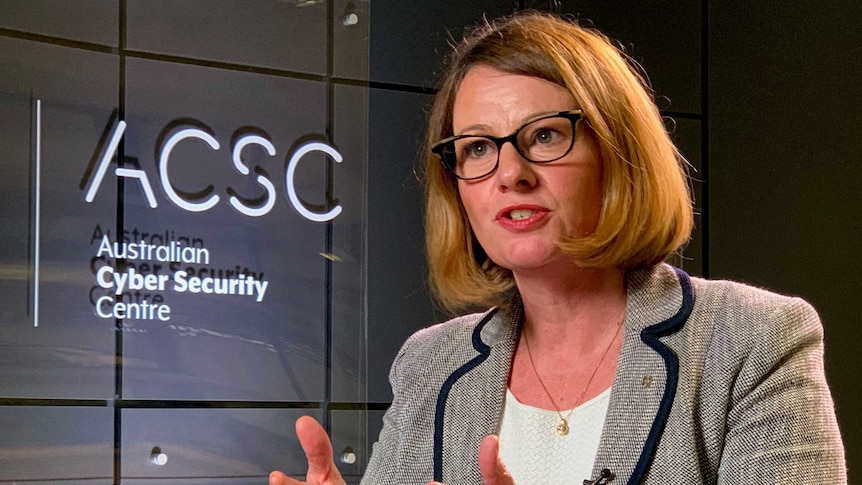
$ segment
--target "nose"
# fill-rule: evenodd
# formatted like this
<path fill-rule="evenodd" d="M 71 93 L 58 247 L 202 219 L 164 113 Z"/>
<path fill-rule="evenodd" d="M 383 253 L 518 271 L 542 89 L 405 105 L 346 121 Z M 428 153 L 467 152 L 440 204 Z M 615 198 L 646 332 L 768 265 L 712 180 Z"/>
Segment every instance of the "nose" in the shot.
<path fill-rule="evenodd" d="M 500 149 L 498 167 L 495 174 L 498 184 L 501 190 L 528 190 L 533 188 L 536 184 L 537 180 L 533 165 L 520 154 L 512 143 L 506 141 Z"/>

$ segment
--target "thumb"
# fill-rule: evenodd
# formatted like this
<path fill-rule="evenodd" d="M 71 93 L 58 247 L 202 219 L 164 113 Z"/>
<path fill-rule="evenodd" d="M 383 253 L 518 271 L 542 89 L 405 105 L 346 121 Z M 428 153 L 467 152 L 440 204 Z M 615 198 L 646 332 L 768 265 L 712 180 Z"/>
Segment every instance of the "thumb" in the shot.
<path fill-rule="evenodd" d="M 495 435 L 488 435 L 483 440 L 480 446 L 479 453 L 479 466 L 484 485 L 515 485 L 514 480 L 499 456 L 499 438 Z"/>
<path fill-rule="evenodd" d="M 279 471 L 272 471 L 269 476 L 269 485 L 295 485 L 301 483 L 287 476 L 283 473 Z"/>
<path fill-rule="evenodd" d="M 331 443 L 325 430 L 315 419 L 309 416 L 302 416 L 295 423 L 296 432 L 306 456 L 308 464 L 306 481 L 311 484 L 338 483 L 344 483 L 339 471 L 335 465 Z M 285 485 L 293 483 L 289 482 L 277 482 L 269 485 Z"/>

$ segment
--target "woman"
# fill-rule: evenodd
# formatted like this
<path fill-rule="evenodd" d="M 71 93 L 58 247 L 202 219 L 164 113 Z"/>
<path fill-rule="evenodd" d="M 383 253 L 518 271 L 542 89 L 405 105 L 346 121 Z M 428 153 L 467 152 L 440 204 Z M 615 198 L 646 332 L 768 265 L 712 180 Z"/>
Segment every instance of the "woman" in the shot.
<path fill-rule="evenodd" d="M 482 305 L 493 309 L 461 317 L 413 334 L 400 351 L 389 374 L 395 396 L 362 483 L 422 484 L 431 480 L 458 485 L 476 483 L 736 483 L 740 482 L 791 483 L 821 480 L 845 484 L 844 456 L 822 363 L 822 329 L 815 311 L 805 302 L 734 283 L 704 281 L 661 263 L 689 239 L 693 216 L 683 168 L 644 83 L 605 37 L 551 15 L 521 14 L 484 26 L 456 49 L 431 112 L 428 139 L 426 231 L 432 285 L 439 300 L 450 309 Z M 310 418 L 297 423 L 297 431 L 309 458 L 309 483 L 340 483 L 325 433 Z M 275 472 L 270 484 L 297 483 Z"/>

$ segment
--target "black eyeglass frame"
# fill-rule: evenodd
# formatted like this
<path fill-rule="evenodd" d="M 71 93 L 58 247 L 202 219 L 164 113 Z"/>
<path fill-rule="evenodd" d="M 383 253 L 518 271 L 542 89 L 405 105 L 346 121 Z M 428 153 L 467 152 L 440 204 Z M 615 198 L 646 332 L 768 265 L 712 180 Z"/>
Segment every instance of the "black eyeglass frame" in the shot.
<path fill-rule="evenodd" d="M 495 137 L 488 135 L 480 135 L 468 134 L 452 136 L 439 141 L 432 146 L 431 150 L 440 160 L 443 166 L 455 177 L 462 180 L 477 180 L 493 174 L 499 168 L 499 157 L 503 144 L 510 142 L 519 154 L 529 162 L 539 164 L 549 163 L 561 159 L 570 153 L 575 143 L 577 121 L 583 118 L 582 110 L 576 109 L 543 115 L 526 121 L 511 134 L 504 137 Z M 567 118 L 572 124 L 572 139 L 570 145 L 560 156 L 553 159 L 537 161 L 530 158 L 523 153 L 517 142 L 517 137 L 525 127 L 537 121 L 557 117 Z M 473 177 L 464 177 L 457 174 L 454 166 L 447 162 L 447 157 L 445 150 L 447 146 L 454 146 L 454 142 L 466 138 L 483 138 L 491 141 L 497 146 L 497 158 L 493 167 L 485 174 Z M 453 163 L 457 164 L 456 159 Z"/>

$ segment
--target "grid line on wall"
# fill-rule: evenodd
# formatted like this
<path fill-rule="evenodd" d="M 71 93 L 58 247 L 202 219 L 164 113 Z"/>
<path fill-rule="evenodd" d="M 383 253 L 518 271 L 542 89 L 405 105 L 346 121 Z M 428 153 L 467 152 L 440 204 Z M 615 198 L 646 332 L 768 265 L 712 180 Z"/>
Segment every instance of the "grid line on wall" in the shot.
<path fill-rule="evenodd" d="M 118 54 L 117 49 L 113 47 L 94 43 L 72 40 L 58 37 L 39 34 L 0 27 L 0 36 L 49 44 L 71 48 L 97 52 L 113 54 Z"/>
<path fill-rule="evenodd" d="M 709 62 L 709 45 L 708 41 L 709 33 L 709 0 L 702 0 L 701 7 L 701 111 L 701 169 L 702 173 L 701 180 L 701 225 L 700 229 L 701 245 L 702 277 L 710 277 L 709 262 L 710 235 L 709 228 L 709 155 L 708 151 L 709 145 L 709 99 L 708 94 L 709 80 L 708 76 Z"/>
<path fill-rule="evenodd" d="M 114 393 L 115 405 L 113 411 L 114 426 L 113 441 L 113 485 L 120 485 L 122 478 L 122 439 L 123 367 L 123 320 L 116 317 L 115 322 L 115 388 Z M 118 87 L 118 120 L 125 120 L 126 76 L 126 59 L 125 55 L 126 39 L 126 0 L 120 0 L 118 16 L 118 56 L 119 60 Z M 124 210 L 125 178 L 118 176 L 117 189 L 116 225 L 118 234 L 122 234 L 124 230 Z M 120 141 L 117 150 L 117 167 L 125 167 L 125 136 Z M 125 264 L 125 260 L 118 261 L 119 265 Z"/>
<path fill-rule="evenodd" d="M 334 87 L 331 82 L 333 71 L 333 18 L 334 4 L 333 0 L 328 0 L 326 4 L 327 50 L 326 74 L 324 80 L 326 90 L 325 101 L 326 120 L 325 137 L 328 143 L 333 144 L 334 120 Z M 327 370 L 332 369 L 333 319 L 332 307 L 333 303 L 333 261 L 329 258 L 325 258 L 325 290 L 326 300 L 324 320 L 325 318 L 325 326 L 324 363 Z M 322 417 L 324 429 L 331 432 L 331 417 L 329 411 L 329 407 L 332 395 L 331 387 L 332 381 L 331 372 L 327 371 L 324 375 L 324 397 Z M 325 226 L 325 248 L 326 254 L 333 254 L 333 220 L 328 220 Z M 326 200 L 332 200 L 333 194 L 334 177 L 332 163 L 326 165 Z"/>

